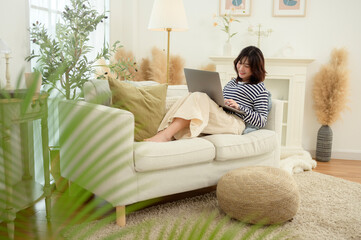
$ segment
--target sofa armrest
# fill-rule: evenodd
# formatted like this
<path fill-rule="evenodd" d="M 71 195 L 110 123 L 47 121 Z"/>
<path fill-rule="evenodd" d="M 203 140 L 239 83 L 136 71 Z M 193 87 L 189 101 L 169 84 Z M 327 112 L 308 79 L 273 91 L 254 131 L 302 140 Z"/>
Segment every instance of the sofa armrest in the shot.
<path fill-rule="evenodd" d="M 120 205 L 124 205 L 135 201 L 135 195 L 129 192 L 137 192 L 137 186 L 133 158 L 134 130 L 134 118 L 133 114 L 127 111 L 96 104 L 79 101 L 64 100 L 59 103 L 60 133 L 60 151 L 61 175 L 75 183 L 99 196 L 111 203 L 115 206 Z"/>
<path fill-rule="evenodd" d="M 272 99 L 272 107 L 270 112 L 269 113 L 266 126 L 263 128 L 270 130 L 275 131 L 277 135 L 280 144 L 281 140 L 282 132 L 283 112 L 283 101 L 275 99 Z"/>

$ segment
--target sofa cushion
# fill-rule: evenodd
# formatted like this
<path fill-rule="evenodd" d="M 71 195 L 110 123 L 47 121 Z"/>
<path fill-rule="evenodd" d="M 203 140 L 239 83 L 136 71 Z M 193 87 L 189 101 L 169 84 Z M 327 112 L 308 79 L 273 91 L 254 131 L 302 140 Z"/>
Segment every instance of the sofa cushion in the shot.
<path fill-rule="evenodd" d="M 135 128 L 134 137 L 135 141 L 140 141 L 153 136 L 157 133 L 158 127 L 164 116 L 165 112 L 165 103 L 167 88 L 167 84 L 159 84 L 152 86 L 137 87 L 129 83 L 109 78 L 109 85 L 112 92 L 112 98 L 113 106 L 122 109 L 132 112 L 135 118 Z"/>
<path fill-rule="evenodd" d="M 122 81 L 133 85 L 134 86 L 139 87 L 148 86 L 152 86 L 159 85 L 160 83 L 153 81 L 136 81 L 126 80 L 122 80 Z"/>
<path fill-rule="evenodd" d="M 169 97 L 184 96 L 188 94 L 188 89 L 187 85 L 170 85 L 168 86 L 167 97 Z"/>
<path fill-rule="evenodd" d="M 112 96 L 110 88 L 107 80 L 93 79 L 90 80 L 84 83 L 83 89 L 84 95 L 84 100 L 87 102 L 105 105 L 106 106 L 111 106 L 111 100 Z"/>
<path fill-rule="evenodd" d="M 216 150 L 216 154 L 215 161 L 224 161 L 237 159 L 260 155 L 265 153 L 274 151 L 277 146 L 277 140 L 276 133 L 273 131 L 262 129 L 244 135 L 221 134 L 209 135 L 201 137 L 211 142 L 215 145 Z"/>
<path fill-rule="evenodd" d="M 188 165 L 213 161 L 215 156 L 215 149 L 212 143 L 204 139 L 198 138 L 191 139 L 184 139 L 162 143 L 154 142 L 134 142 L 134 163 L 136 171 L 141 172 L 156 170 L 173 168 Z"/>

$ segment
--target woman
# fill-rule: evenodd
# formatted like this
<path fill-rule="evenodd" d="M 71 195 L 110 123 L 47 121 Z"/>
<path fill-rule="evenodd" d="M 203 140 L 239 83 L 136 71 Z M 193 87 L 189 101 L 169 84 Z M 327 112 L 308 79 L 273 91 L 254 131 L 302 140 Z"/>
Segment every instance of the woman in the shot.
<path fill-rule="evenodd" d="M 234 108 L 243 110 L 246 114 L 241 114 L 223 110 L 223 108 L 219 106 L 204 93 L 197 92 L 191 93 L 176 102 L 166 114 L 158 129 L 159 132 L 154 136 L 144 141 L 163 142 L 170 141 L 173 139 L 177 139 L 197 137 L 201 134 L 218 134 L 222 133 L 241 134 L 244 132 L 246 125 L 251 129 L 256 129 L 264 127 L 267 122 L 267 118 L 269 110 L 269 93 L 263 83 L 266 73 L 264 66 L 264 58 L 262 52 L 256 47 L 250 46 L 243 49 L 234 61 L 234 67 L 238 77 L 233 79 L 227 83 L 223 90 L 225 104 Z"/>

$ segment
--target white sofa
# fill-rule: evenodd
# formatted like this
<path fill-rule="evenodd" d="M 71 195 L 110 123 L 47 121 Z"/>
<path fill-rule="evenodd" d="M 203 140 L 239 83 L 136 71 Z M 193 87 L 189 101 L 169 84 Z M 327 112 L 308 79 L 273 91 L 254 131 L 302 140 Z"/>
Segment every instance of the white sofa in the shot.
<path fill-rule="evenodd" d="M 114 108 L 101 104 L 91 103 L 96 95 L 106 96 L 100 101 L 104 104 L 110 104 L 111 95 L 107 81 L 101 80 L 94 80 L 85 85 L 85 101 L 61 101 L 59 105 L 60 125 L 60 139 L 61 175 L 107 201 L 117 208 L 117 225 L 125 225 L 125 206 L 134 203 L 159 197 L 216 185 L 218 181 L 226 172 L 243 166 L 258 165 L 273 166 L 278 167 L 280 158 L 280 139 L 282 126 L 283 106 L 282 102 L 278 100 L 272 100 L 272 106 L 266 128 L 243 135 L 219 134 L 200 137 L 192 139 L 172 141 L 164 143 L 144 142 L 134 142 L 134 117 L 132 113 L 121 109 Z M 167 94 L 168 108 L 170 102 L 174 102 L 176 96 L 187 94 L 187 86 L 169 86 Z"/>

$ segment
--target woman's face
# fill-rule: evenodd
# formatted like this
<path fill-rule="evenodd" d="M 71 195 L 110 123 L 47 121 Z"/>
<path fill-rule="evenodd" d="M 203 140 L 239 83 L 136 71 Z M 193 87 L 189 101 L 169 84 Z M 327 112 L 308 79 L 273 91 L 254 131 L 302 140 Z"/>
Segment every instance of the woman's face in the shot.
<path fill-rule="evenodd" d="M 237 64 L 237 69 L 239 77 L 244 81 L 247 82 L 252 75 L 252 72 L 247 58 L 242 58 Z"/>

